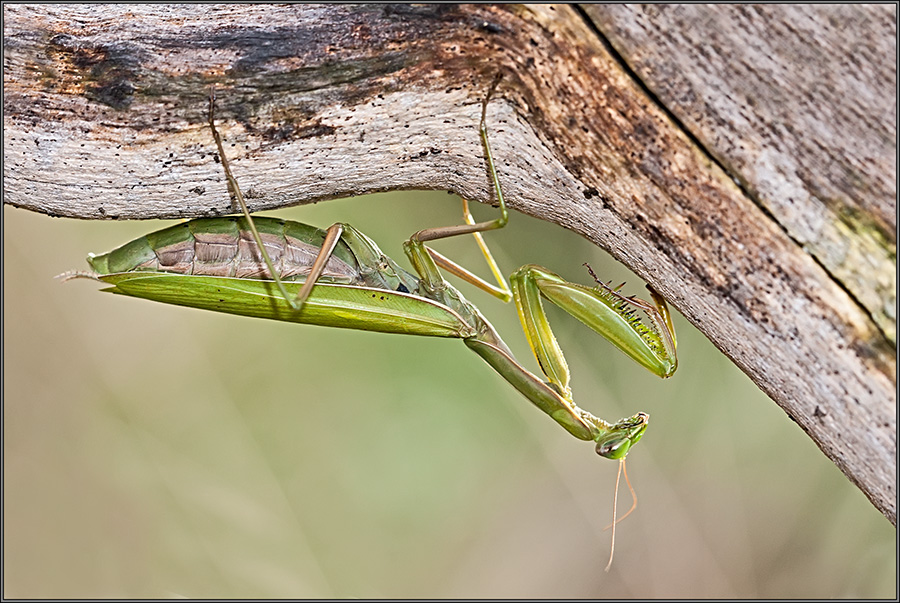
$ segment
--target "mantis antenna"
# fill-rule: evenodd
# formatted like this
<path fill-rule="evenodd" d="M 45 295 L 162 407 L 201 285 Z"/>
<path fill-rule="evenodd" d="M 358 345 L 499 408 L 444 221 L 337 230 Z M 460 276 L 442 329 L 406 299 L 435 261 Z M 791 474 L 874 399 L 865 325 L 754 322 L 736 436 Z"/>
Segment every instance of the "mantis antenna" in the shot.
<path fill-rule="evenodd" d="M 613 512 L 613 522 L 605 527 L 604 530 L 612 528 L 611 547 L 609 561 L 604 571 L 608 572 L 612 564 L 614 556 L 615 536 L 615 525 L 629 516 L 636 507 L 637 503 L 636 495 L 628 477 L 625 462 L 625 458 L 620 459 L 615 488 Z M 629 489 L 633 499 L 633 503 L 630 509 L 620 518 L 616 519 L 618 490 L 620 477 L 624 473 L 626 483 Z"/>

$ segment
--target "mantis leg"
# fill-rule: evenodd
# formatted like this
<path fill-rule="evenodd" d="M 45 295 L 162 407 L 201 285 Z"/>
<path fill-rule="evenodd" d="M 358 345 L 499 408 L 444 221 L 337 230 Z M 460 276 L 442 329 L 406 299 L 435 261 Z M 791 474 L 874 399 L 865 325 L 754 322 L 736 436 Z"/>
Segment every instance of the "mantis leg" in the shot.
<path fill-rule="evenodd" d="M 655 305 L 634 297 L 623 297 L 618 291 L 599 281 L 597 289 L 569 282 L 539 266 L 526 264 L 511 276 L 513 295 L 526 336 L 538 361 L 549 380 L 563 391 L 568 391 L 569 372 L 562 352 L 551 330 L 540 297 L 548 299 L 604 337 L 644 367 L 661 377 L 670 377 L 677 367 L 674 333 L 668 308 L 663 298 L 650 289 Z M 648 320 L 644 323 L 636 311 L 644 312 Z"/>
<path fill-rule="evenodd" d="M 546 297 L 608 339 L 633 358 L 660 376 L 669 376 L 675 369 L 674 342 L 663 314 L 668 315 L 667 309 L 659 310 L 641 300 L 624 297 L 604 285 L 594 289 L 568 282 L 539 266 L 528 265 L 519 269 L 510 279 L 513 295 L 527 339 L 548 381 L 544 382 L 521 366 L 509 353 L 484 336 L 468 338 L 464 342 L 532 402 L 576 437 L 595 441 L 597 454 L 612 459 L 621 459 L 642 436 L 648 424 L 649 416 L 642 412 L 614 423 L 607 422 L 578 407 L 574 402 L 569 385 L 569 370 L 562 351 L 551 330 L 540 298 Z M 632 307 L 647 311 L 653 327 L 648 327 L 634 315 Z M 662 298 L 657 295 L 653 298 L 663 304 Z"/>
<path fill-rule="evenodd" d="M 279 291 L 294 311 L 299 311 L 310 294 L 325 269 L 328 260 L 341 240 L 348 246 L 358 261 L 361 271 L 374 286 L 387 287 L 393 290 L 410 291 L 416 287 L 412 279 L 404 278 L 403 271 L 380 251 L 373 241 L 357 230 L 349 225 L 337 223 L 327 229 L 325 237 L 305 282 L 294 298 L 289 294 L 266 249 L 237 182 L 233 176 L 225 153 L 221 136 L 216 128 L 214 119 L 215 107 L 215 88 L 213 87 L 210 94 L 208 122 L 213 134 L 224 170 L 230 193 L 241 209 L 261 256 Z"/>
<path fill-rule="evenodd" d="M 511 298 L 511 292 L 508 285 L 482 236 L 481 232 L 474 232 L 473 235 L 498 285 L 493 285 L 430 247 L 425 246 L 426 250 L 440 267 L 467 282 L 491 294 L 505 302 L 509 302 Z M 470 213 L 467 200 L 463 199 L 463 212 L 466 223 L 470 225 L 475 225 L 474 219 Z"/>
<path fill-rule="evenodd" d="M 295 310 L 299 310 L 308 298 L 315 284 L 326 267 L 327 260 L 331 257 L 343 231 L 343 224 L 337 223 L 327 229 L 325 238 L 317 256 L 303 285 L 291 305 Z"/>
<path fill-rule="evenodd" d="M 486 112 L 488 103 L 500 80 L 498 74 L 483 102 L 480 126 L 480 134 L 485 151 L 486 159 L 496 194 L 501 215 L 494 220 L 476 223 L 469 210 L 468 201 L 463 198 L 463 213 L 466 224 L 443 227 L 438 227 L 421 230 L 412 235 L 409 243 L 425 249 L 436 263 L 449 272 L 505 301 L 509 301 L 511 296 L 509 288 L 482 236 L 482 232 L 504 227 L 508 221 L 508 212 L 500 185 L 489 142 L 486 125 Z M 431 248 L 424 245 L 426 241 L 435 240 L 472 233 L 486 260 L 498 286 L 489 283 Z"/>
<path fill-rule="evenodd" d="M 336 223 L 328 228 L 322 244 L 303 285 L 295 298 L 295 309 L 300 309 L 311 293 L 317 281 L 324 271 L 328 260 L 333 254 L 339 243 L 343 242 L 356 260 L 361 274 L 367 285 L 388 290 L 407 292 L 413 291 L 417 285 L 417 281 L 401 269 L 395 262 L 385 255 L 370 238 L 349 224 Z"/>
<path fill-rule="evenodd" d="M 609 340 L 632 358 L 659 376 L 668 377 L 673 373 L 677 365 L 671 319 L 664 299 L 651 289 L 655 306 L 634 297 L 625 297 L 601 282 L 596 289 L 569 282 L 539 266 L 526 265 L 514 273 L 510 279 L 513 295 L 526 337 L 548 382 L 544 383 L 526 370 L 513 359 L 481 338 L 468 338 L 465 343 L 480 355 L 532 402 L 577 437 L 595 440 L 597 453 L 610 459 L 622 459 L 643 434 L 650 418 L 646 413 L 640 413 L 611 424 L 579 408 L 574 402 L 569 385 L 569 370 L 562 351 L 550 327 L 540 298 L 545 297 Z M 644 311 L 649 319 L 649 326 L 640 320 L 634 310 Z"/>
<path fill-rule="evenodd" d="M 266 266 L 281 293 L 294 310 L 300 310 L 300 305 L 290 297 L 264 246 L 262 239 L 252 217 L 236 180 L 232 175 L 224 149 L 221 137 L 215 126 L 214 116 L 215 110 L 215 87 L 213 86 L 210 93 L 208 121 L 214 137 L 219 155 L 225 172 L 226 178 L 231 195 L 238 203 L 244 216 Z"/>

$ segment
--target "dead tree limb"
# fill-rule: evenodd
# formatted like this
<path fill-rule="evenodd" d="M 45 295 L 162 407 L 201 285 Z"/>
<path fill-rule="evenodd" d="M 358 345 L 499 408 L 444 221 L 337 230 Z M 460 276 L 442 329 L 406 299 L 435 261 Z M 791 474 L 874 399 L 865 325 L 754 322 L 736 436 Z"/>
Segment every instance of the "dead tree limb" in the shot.
<path fill-rule="evenodd" d="M 485 203 L 492 198 L 476 129 L 480 100 L 498 70 L 505 76 L 487 117 L 510 207 L 576 231 L 606 249 L 660 291 L 787 412 L 892 522 L 896 522 L 895 319 L 895 114 L 870 97 L 896 95 L 892 70 L 879 66 L 894 38 L 896 7 L 855 7 L 868 35 L 840 33 L 860 25 L 822 5 L 795 9 L 742 7 L 653 8 L 540 6 L 349 5 L 5 5 L 4 202 L 52 215 L 92 219 L 209 216 L 233 212 L 206 122 L 208 88 L 217 85 L 219 124 L 254 211 L 390 189 L 446 189 Z M 858 77 L 832 80 L 847 89 L 826 94 L 812 84 L 848 56 L 860 66 Z M 808 49 L 818 61 L 782 49 L 807 49 L 812 39 L 826 47 Z"/>

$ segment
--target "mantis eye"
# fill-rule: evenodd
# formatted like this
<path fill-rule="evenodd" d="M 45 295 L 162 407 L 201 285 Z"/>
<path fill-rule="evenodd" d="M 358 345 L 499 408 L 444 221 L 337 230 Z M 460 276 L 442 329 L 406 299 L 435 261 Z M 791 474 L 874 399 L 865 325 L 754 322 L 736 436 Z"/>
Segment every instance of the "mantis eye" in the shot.
<path fill-rule="evenodd" d="M 596 452 L 602 457 L 615 460 L 625 458 L 631 447 L 641 439 L 648 424 L 649 416 L 645 413 L 639 413 L 633 417 L 621 420 L 596 439 Z"/>
<path fill-rule="evenodd" d="M 633 442 L 627 435 L 621 435 L 614 438 L 610 438 L 604 441 L 597 442 L 596 449 L 597 454 L 605 458 L 612 459 L 619 459 L 625 457 Z"/>

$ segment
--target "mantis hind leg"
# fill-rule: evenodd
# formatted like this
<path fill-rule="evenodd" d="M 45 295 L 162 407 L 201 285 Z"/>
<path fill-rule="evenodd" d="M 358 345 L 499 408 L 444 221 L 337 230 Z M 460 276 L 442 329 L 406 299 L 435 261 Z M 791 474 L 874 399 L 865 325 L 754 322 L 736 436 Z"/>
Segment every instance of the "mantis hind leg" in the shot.
<path fill-rule="evenodd" d="M 343 232 L 343 224 L 337 223 L 327 229 L 324 241 L 305 281 L 291 305 L 296 310 L 300 310 L 310 294 L 315 284 L 325 269 L 327 261 L 332 255 Z"/>
<path fill-rule="evenodd" d="M 221 162 L 224 169 L 229 190 L 232 197 L 238 204 L 245 218 L 261 256 L 267 268 L 284 299 L 289 303 L 293 310 L 299 310 L 302 304 L 298 304 L 297 300 L 291 297 L 288 293 L 279 274 L 275 269 L 273 263 L 266 250 L 261 237 L 242 194 L 239 186 L 231 171 L 224 149 L 221 136 L 216 128 L 214 119 L 215 111 L 215 87 L 213 86 L 210 92 L 208 122 L 213 134 Z"/>
<path fill-rule="evenodd" d="M 295 299 L 297 311 L 301 308 L 312 292 L 339 243 L 343 244 L 355 260 L 361 278 L 367 286 L 394 291 L 409 292 L 417 288 L 418 282 L 381 251 L 373 241 L 359 230 L 349 224 L 335 223 L 326 230 L 322 244 L 306 278 Z"/>
<path fill-rule="evenodd" d="M 289 294 L 265 247 L 239 186 L 230 169 L 221 136 L 215 125 L 215 87 L 210 91 L 208 122 L 213 134 L 225 174 L 230 194 L 237 203 L 246 220 L 263 261 L 282 295 L 294 311 L 300 311 L 322 273 L 339 242 L 343 240 L 356 258 L 363 273 L 376 286 L 399 290 L 414 288 L 415 284 L 399 275 L 403 272 L 386 257 L 370 239 L 354 228 L 345 224 L 337 223 L 328 228 L 316 258 L 304 283 L 294 298 Z"/>

